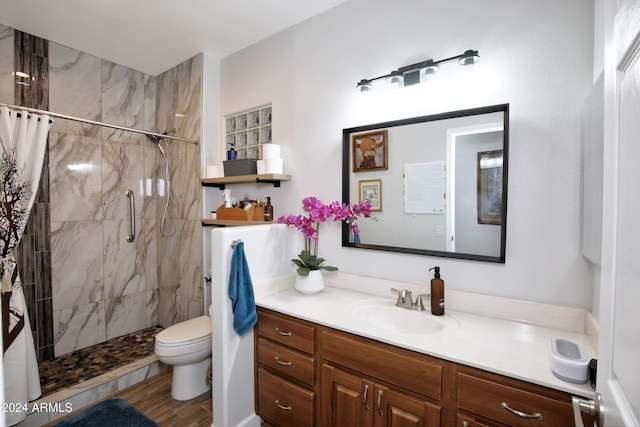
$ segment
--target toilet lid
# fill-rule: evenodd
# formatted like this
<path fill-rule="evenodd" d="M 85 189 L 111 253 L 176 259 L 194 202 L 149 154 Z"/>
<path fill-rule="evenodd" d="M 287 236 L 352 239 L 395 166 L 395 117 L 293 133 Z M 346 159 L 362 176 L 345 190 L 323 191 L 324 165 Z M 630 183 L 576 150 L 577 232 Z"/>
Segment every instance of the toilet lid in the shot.
<path fill-rule="evenodd" d="M 201 339 L 211 335 L 212 329 L 211 317 L 207 316 L 201 316 L 171 326 L 163 330 L 156 335 L 156 341 L 166 344 L 182 343 Z"/>

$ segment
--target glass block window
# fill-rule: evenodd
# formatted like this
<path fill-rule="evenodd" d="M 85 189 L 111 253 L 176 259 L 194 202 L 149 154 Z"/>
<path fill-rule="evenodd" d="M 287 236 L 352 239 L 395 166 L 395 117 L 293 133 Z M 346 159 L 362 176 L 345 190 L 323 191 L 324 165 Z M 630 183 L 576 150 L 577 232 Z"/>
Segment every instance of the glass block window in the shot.
<path fill-rule="evenodd" d="M 262 145 L 272 143 L 272 105 L 268 105 L 225 117 L 226 125 L 226 146 L 225 153 L 233 146 L 237 152 L 237 159 L 243 159 L 247 158 L 256 159 L 262 159 Z"/>

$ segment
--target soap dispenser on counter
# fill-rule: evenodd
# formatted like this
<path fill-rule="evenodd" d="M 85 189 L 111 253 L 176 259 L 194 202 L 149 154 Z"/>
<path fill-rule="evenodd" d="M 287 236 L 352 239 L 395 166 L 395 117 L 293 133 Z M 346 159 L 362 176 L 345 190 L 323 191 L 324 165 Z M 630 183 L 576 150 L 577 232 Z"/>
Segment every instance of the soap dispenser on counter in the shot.
<path fill-rule="evenodd" d="M 267 221 L 273 221 L 274 217 L 272 216 L 274 215 L 273 210 L 273 206 L 271 203 L 271 197 L 267 195 L 266 200 L 266 204 L 264 212 L 264 220 Z"/>
<path fill-rule="evenodd" d="M 431 281 L 431 313 L 434 315 L 443 315 L 445 310 L 444 281 L 440 277 L 440 266 L 435 266 L 428 271 L 434 270 L 434 277 Z"/>

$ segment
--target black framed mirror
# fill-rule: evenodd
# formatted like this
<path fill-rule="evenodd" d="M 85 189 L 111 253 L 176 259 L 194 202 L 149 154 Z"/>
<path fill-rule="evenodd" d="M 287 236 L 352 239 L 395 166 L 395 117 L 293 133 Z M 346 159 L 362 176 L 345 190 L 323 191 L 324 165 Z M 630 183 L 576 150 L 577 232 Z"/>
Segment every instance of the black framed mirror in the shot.
<path fill-rule="evenodd" d="M 505 262 L 509 136 L 509 104 L 497 105 L 379 123 L 343 129 L 342 168 L 342 199 L 344 203 L 354 203 L 363 200 L 371 202 L 376 221 L 358 221 L 360 235 L 351 234 L 348 224 L 342 224 L 342 246 L 358 248 L 501 263 Z"/>

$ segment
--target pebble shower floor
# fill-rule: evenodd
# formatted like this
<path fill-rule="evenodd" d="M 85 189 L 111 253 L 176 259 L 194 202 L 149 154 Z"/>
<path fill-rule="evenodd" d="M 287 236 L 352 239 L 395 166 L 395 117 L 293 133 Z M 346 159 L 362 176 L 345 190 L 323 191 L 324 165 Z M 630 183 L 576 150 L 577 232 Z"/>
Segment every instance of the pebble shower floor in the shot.
<path fill-rule="evenodd" d="M 154 343 L 155 337 L 163 328 L 159 326 L 154 326 L 75 351 L 71 353 L 39 363 L 40 380 L 43 397 L 63 389 L 93 378 L 138 360 L 148 357 L 154 353 Z"/>

